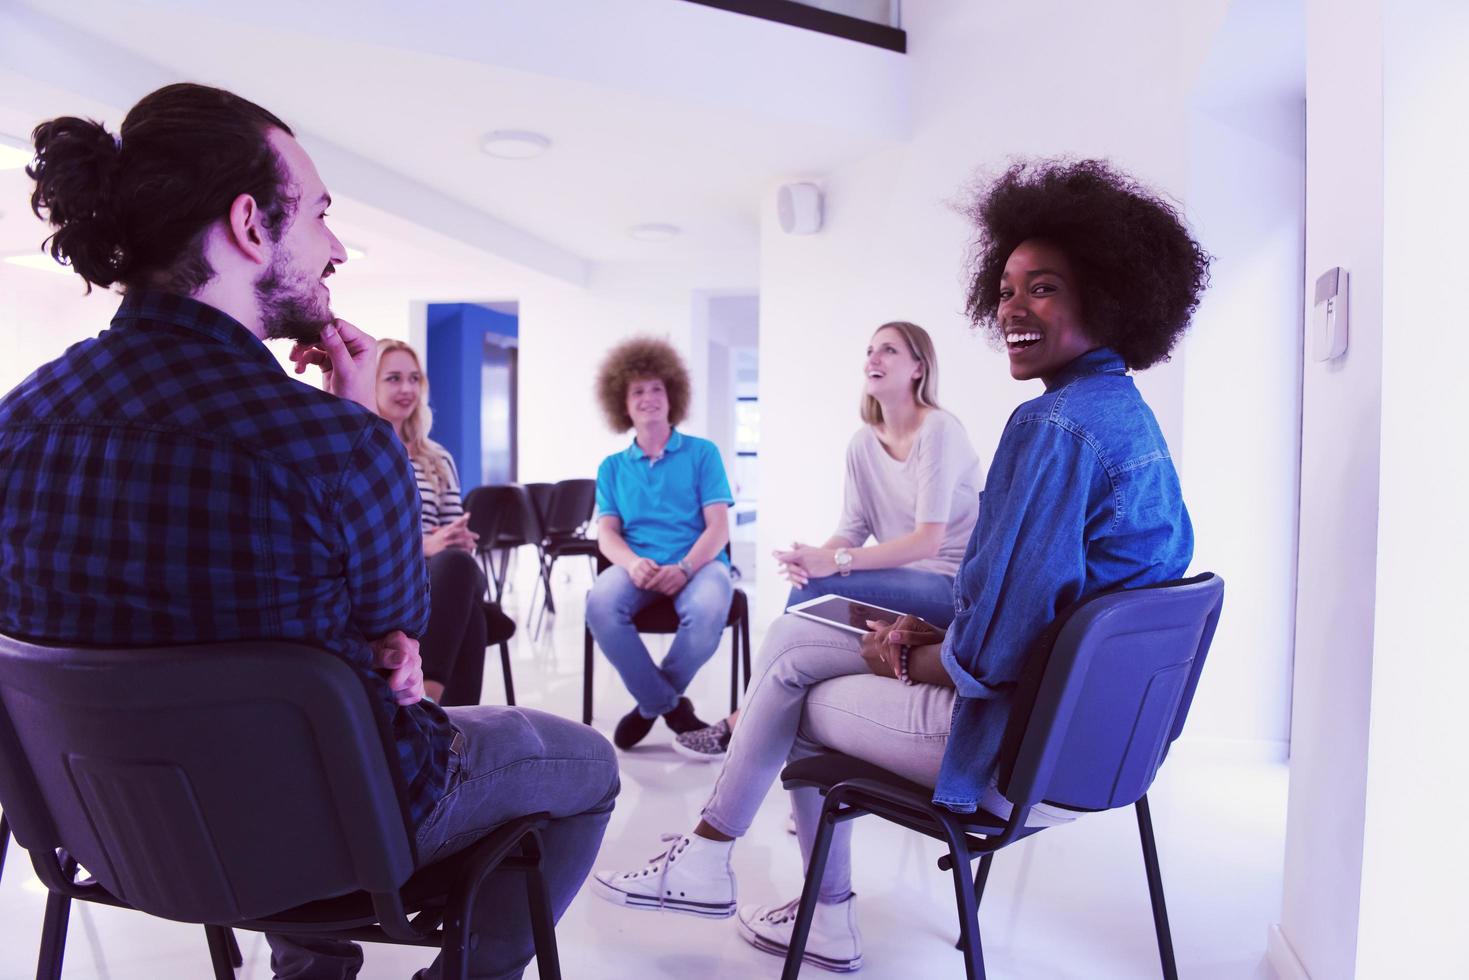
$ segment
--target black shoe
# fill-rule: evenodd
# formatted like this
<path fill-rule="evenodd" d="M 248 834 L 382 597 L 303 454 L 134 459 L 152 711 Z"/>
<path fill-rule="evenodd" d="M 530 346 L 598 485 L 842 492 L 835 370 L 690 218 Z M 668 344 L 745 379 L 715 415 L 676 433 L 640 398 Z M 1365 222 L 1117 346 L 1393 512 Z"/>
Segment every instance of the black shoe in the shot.
<path fill-rule="evenodd" d="M 627 750 L 639 743 L 650 732 L 655 720 L 643 716 L 636 707 L 621 719 L 615 728 L 613 740 L 615 745 L 620 749 Z"/>
<path fill-rule="evenodd" d="M 677 734 L 681 734 L 709 727 L 707 723 L 698 718 L 691 702 L 687 697 L 681 697 L 675 708 L 662 716 L 669 727 Z"/>

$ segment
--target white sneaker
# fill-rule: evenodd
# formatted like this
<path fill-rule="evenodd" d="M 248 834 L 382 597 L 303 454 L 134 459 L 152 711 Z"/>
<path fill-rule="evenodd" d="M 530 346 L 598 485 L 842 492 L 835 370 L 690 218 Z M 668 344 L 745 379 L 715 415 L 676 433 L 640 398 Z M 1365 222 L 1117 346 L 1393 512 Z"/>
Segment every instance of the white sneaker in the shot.
<path fill-rule="evenodd" d="M 832 972 L 854 972 L 862 967 L 860 934 L 855 923 L 855 895 L 851 894 L 844 902 L 835 905 L 817 904 L 803 957 L 804 962 Z M 743 938 L 758 949 L 782 957 L 786 957 L 799 906 L 799 898 L 782 906 L 759 906 L 740 909 L 738 919 L 739 931 Z"/>
<path fill-rule="evenodd" d="M 599 871 L 593 877 L 593 891 L 601 898 L 614 904 L 636 909 L 672 911 L 709 918 L 728 918 L 736 914 L 736 882 L 729 860 L 733 842 L 718 842 L 681 835 L 664 835 L 661 839 L 671 847 L 641 869 L 631 872 Z"/>

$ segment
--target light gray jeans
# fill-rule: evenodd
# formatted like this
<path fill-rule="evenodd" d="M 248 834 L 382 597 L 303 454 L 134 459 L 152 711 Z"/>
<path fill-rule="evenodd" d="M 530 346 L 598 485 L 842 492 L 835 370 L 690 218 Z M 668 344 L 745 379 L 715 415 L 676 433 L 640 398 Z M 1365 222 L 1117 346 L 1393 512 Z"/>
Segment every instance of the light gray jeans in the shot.
<path fill-rule="evenodd" d="M 897 680 L 872 674 L 860 656 L 860 636 L 790 614 L 773 623 L 762 647 L 752 688 L 736 725 L 725 762 L 702 816 L 715 829 L 737 839 L 747 832 L 760 805 L 785 764 L 832 750 L 869 761 L 922 785 L 933 786 L 937 780 L 950 729 L 954 697 L 952 688 L 921 684 L 908 687 Z M 819 898 L 828 904 L 843 901 L 850 892 L 851 820 L 836 826 Z M 804 863 L 808 864 L 824 800 L 813 787 L 791 791 L 793 810 Z M 1027 823 L 1034 826 L 1070 821 L 1074 815 L 1045 805 L 1034 808 Z M 1007 819 L 1012 806 L 991 785 L 981 801 L 982 808 Z"/>

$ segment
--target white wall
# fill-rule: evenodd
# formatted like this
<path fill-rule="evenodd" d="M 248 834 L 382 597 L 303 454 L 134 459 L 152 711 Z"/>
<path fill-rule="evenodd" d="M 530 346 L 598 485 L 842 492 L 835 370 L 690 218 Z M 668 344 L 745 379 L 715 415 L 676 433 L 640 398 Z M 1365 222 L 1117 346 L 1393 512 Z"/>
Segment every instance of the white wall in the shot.
<path fill-rule="evenodd" d="M 1291 772 L 1281 934 L 1310 976 L 1323 979 L 1353 977 L 1362 859 L 1368 715 L 1371 698 L 1377 537 L 1383 317 L 1382 248 L 1382 4 L 1377 0 L 1345 5 L 1326 0 L 1308 0 L 1308 55 L 1306 283 L 1333 266 L 1346 267 L 1351 275 L 1351 339 L 1346 356 L 1329 364 L 1307 359 L 1304 371 L 1300 525 Z"/>
<path fill-rule="evenodd" d="M 1384 25 L 1383 84 L 1383 308 L 1381 453 L 1375 619 L 1357 974 L 1361 978 L 1469 976 L 1464 927 L 1469 920 L 1469 844 L 1456 817 L 1469 811 L 1469 766 L 1465 763 L 1464 694 L 1469 688 L 1469 643 L 1462 620 L 1464 555 L 1469 552 L 1469 434 L 1469 390 L 1456 375 L 1469 356 L 1460 298 L 1445 304 L 1432 283 L 1454 281 L 1462 294 L 1469 262 L 1469 197 L 1462 188 L 1463 161 L 1469 158 L 1469 129 L 1462 114 L 1469 101 L 1469 7 L 1458 0 L 1406 0 L 1393 5 Z"/>

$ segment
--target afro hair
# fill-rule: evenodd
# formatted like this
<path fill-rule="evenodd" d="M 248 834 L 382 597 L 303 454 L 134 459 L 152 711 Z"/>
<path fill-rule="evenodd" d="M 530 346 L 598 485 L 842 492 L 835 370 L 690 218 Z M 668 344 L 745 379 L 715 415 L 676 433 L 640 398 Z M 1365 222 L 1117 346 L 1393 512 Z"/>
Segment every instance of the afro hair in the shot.
<path fill-rule="evenodd" d="M 614 432 L 623 433 L 634 427 L 627 410 L 627 394 L 630 384 L 636 380 L 657 379 L 664 383 L 669 405 L 669 422 L 672 427 L 680 424 L 687 415 L 691 394 L 689 375 L 683 360 L 673 346 L 664 340 L 650 337 L 636 337 L 618 344 L 608 352 L 598 372 L 596 386 L 597 396 L 606 422 Z"/>

